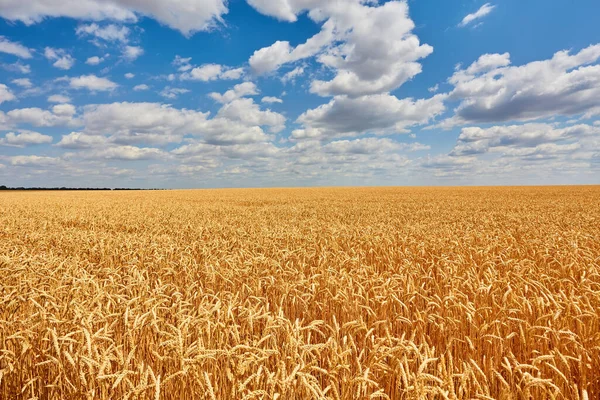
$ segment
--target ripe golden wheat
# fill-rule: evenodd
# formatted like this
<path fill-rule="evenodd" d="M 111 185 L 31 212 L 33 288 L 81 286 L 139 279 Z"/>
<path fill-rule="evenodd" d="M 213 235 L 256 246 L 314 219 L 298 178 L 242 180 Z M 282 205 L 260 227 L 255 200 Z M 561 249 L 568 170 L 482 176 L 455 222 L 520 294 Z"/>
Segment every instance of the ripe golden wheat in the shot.
<path fill-rule="evenodd" d="M 559 188 L 429 188 L 228 190 L 147 192 L 0 193 L 0 399 L 548 399 L 600 399 L 600 187 Z"/>

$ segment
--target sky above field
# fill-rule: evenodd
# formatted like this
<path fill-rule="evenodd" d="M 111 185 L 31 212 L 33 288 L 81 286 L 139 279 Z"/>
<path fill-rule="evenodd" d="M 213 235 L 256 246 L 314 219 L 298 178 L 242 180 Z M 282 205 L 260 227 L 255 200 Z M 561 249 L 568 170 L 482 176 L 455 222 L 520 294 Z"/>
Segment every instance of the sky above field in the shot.
<path fill-rule="evenodd" d="M 0 5 L 0 185 L 19 186 L 153 187 L 160 188 L 352 185 L 438 185 L 569 184 L 600 183 L 600 3 L 596 0 L 507 0 L 491 2 L 468 0 L 451 1 L 303 0 L 1 0 Z"/>

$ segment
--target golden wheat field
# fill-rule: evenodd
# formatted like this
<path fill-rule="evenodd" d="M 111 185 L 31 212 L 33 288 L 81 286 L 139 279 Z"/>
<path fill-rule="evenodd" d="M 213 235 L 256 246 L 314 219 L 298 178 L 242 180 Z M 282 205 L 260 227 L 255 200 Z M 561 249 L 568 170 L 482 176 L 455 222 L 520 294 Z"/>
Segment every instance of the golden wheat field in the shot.
<path fill-rule="evenodd" d="M 140 192 L 0 192 L 0 399 L 596 399 L 600 398 L 600 187 L 492 188 L 375 188 L 220 190 Z"/>

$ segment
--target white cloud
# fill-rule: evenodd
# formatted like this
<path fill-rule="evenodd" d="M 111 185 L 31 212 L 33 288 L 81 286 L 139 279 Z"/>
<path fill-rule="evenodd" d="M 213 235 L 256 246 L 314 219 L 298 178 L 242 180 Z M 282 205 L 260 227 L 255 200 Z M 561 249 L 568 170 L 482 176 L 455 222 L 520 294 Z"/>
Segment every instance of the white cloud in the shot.
<path fill-rule="evenodd" d="M 57 146 L 69 149 L 79 149 L 90 148 L 94 147 L 101 146 L 107 143 L 107 140 L 104 136 L 88 135 L 78 132 L 73 132 L 67 135 L 63 135 L 61 141 L 55 145 Z"/>
<path fill-rule="evenodd" d="M 30 145 L 43 144 L 52 143 L 52 137 L 50 136 L 41 134 L 37 132 L 22 130 L 20 130 L 19 133 L 10 132 L 6 134 L 3 138 L 0 138 L 0 145 L 18 147 L 24 147 Z"/>
<path fill-rule="evenodd" d="M 407 127 L 426 123 L 445 110 L 444 103 L 446 96 L 441 94 L 428 99 L 422 99 L 415 101 L 411 99 L 400 99 L 388 94 L 383 94 L 352 98 L 344 96 L 335 97 L 328 103 L 307 111 L 298 118 L 297 122 L 303 124 L 304 128 L 293 131 L 292 139 L 323 138 L 345 136 L 354 136 L 365 133 L 383 134 L 404 133 Z"/>
<path fill-rule="evenodd" d="M 179 95 L 184 94 L 190 92 L 190 90 L 183 88 L 177 88 L 165 87 L 159 94 L 164 97 L 170 99 L 174 99 L 178 97 Z"/>
<path fill-rule="evenodd" d="M 95 56 L 91 56 L 93 57 L 89 57 L 86 61 L 86 64 L 91 65 L 97 65 L 104 61 L 104 59 L 103 57 Z"/>
<path fill-rule="evenodd" d="M 233 89 L 229 90 L 223 94 L 220 94 L 215 92 L 208 94 L 212 99 L 220 103 L 229 103 L 234 100 L 244 97 L 248 96 L 257 95 L 259 92 L 255 84 L 251 82 L 246 82 L 236 85 L 235 85 Z"/>
<path fill-rule="evenodd" d="M 31 73 L 31 68 L 29 65 L 20 63 L 21 62 L 15 62 L 17 63 L 10 64 L 6 64 L 2 65 L 3 68 L 7 70 L 24 74 L 28 74 Z"/>
<path fill-rule="evenodd" d="M 28 48 L 24 46 L 19 43 L 13 42 L 9 40 L 5 37 L 0 35 L 0 52 L 8 54 L 14 55 L 20 58 L 30 59 L 32 56 L 31 52 Z"/>
<path fill-rule="evenodd" d="M 474 21 L 478 20 L 488 15 L 494 10 L 496 6 L 489 3 L 486 3 L 481 7 L 474 13 L 466 15 L 458 26 L 460 27 L 464 27 L 468 25 Z"/>
<path fill-rule="evenodd" d="M 111 20 L 123 22 L 136 22 L 139 16 L 149 16 L 170 27 L 179 30 L 185 35 L 189 35 L 195 32 L 209 30 L 215 27 L 221 20 L 221 16 L 228 11 L 224 0 L 182 0 L 175 2 L 166 2 L 162 0 L 147 0 L 143 1 L 127 0 L 115 0 L 108 2 L 101 0 L 87 0 L 75 2 L 60 0 L 4 0 L 0 6 L 0 16 L 11 21 L 21 21 L 28 25 L 40 22 L 47 17 L 67 17 L 85 20 Z"/>
<path fill-rule="evenodd" d="M 65 70 L 69 70 L 73 66 L 75 62 L 74 58 L 63 49 L 57 49 L 49 47 L 45 47 L 44 55 L 49 61 L 54 61 L 53 66 L 57 68 Z"/>
<path fill-rule="evenodd" d="M 58 95 L 52 95 L 47 98 L 48 102 L 55 103 L 68 103 L 72 100 L 67 96 L 63 95 L 56 94 Z"/>
<path fill-rule="evenodd" d="M 188 71 L 194 67 L 191 64 L 191 57 L 185 58 L 182 57 L 178 55 L 177 54 L 172 64 L 173 65 L 177 67 L 179 72 L 184 72 Z"/>
<path fill-rule="evenodd" d="M 31 155 L 27 156 L 17 156 L 11 157 L 10 161 L 11 165 L 15 166 L 30 167 L 44 167 L 55 166 L 61 163 L 61 161 L 59 158 L 39 156 L 35 155 Z"/>
<path fill-rule="evenodd" d="M 467 127 L 462 129 L 456 145 L 452 151 L 451 155 L 473 155 L 496 151 L 506 152 L 510 149 L 528 152 L 536 148 L 553 148 L 546 145 L 563 141 L 592 136 L 600 136 L 600 127 L 582 124 L 560 128 L 547 124 L 531 124 L 503 126 L 495 126 L 487 128 L 475 127 Z"/>
<path fill-rule="evenodd" d="M 193 135 L 207 143 L 227 145 L 238 143 L 248 143 L 268 140 L 268 136 L 262 131 L 261 126 L 268 126 L 273 133 L 282 130 L 286 117 L 268 110 L 263 111 L 249 99 L 238 99 L 224 106 L 213 119 L 208 119 L 209 114 L 192 110 L 172 108 L 172 106 L 155 103 L 117 103 L 85 106 L 83 116 L 84 128 L 81 132 L 91 135 L 109 135 L 112 142 L 125 144 L 142 143 L 155 143 L 160 144 L 181 142 L 184 135 Z"/>
<path fill-rule="evenodd" d="M 140 91 L 149 90 L 149 86 L 145 84 L 139 84 L 141 85 L 137 85 L 132 89 L 135 91 Z"/>
<path fill-rule="evenodd" d="M 428 88 L 428 91 L 431 93 L 437 93 L 439 89 L 439 84 L 437 84 L 432 87 Z"/>
<path fill-rule="evenodd" d="M 15 79 L 11 81 L 14 84 L 24 88 L 31 88 L 33 85 L 30 80 L 31 79 L 25 78 L 18 78 L 20 79 Z"/>
<path fill-rule="evenodd" d="M 186 80 L 194 80 L 207 82 L 220 79 L 225 80 L 235 80 L 240 79 L 244 73 L 244 68 L 233 68 L 217 64 L 204 64 L 204 65 L 191 69 L 191 71 L 182 73 L 179 79 Z"/>
<path fill-rule="evenodd" d="M 459 124 L 508 121 L 524 121 L 561 115 L 572 116 L 580 114 L 590 115 L 600 115 L 600 65 L 596 63 L 600 58 L 600 45 L 593 45 L 574 54 L 564 51 L 558 52 L 549 60 L 536 61 L 520 66 L 510 66 L 509 53 L 482 56 L 465 70 L 458 69 L 449 80 L 454 87 L 449 99 L 460 101 L 454 117 L 445 121 L 440 125 L 445 127 Z"/>
<path fill-rule="evenodd" d="M 76 114 L 76 107 L 71 104 L 57 104 L 59 105 L 54 105 L 51 110 L 54 115 L 64 117 L 70 117 Z"/>
<path fill-rule="evenodd" d="M 123 76 L 127 79 L 131 79 L 135 77 L 135 74 L 131 73 L 127 73 Z"/>
<path fill-rule="evenodd" d="M 137 46 L 125 46 L 122 52 L 123 57 L 128 61 L 132 62 L 133 61 L 134 61 L 142 55 L 144 54 L 144 50 L 141 47 Z"/>
<path fill-rule="evenodd" d="M 22 124 L 28 124 L 37 127 L 70 126 L 80 123 L 71 115 L 65 114 L 66 108 L 59 108 L 57 109 L 52 108 L 52 111 L 45 110 L 38 108 L 30 108 L 14 109 L 4 114 L 0 111 L 0 121 L 2 121 L 6 127 L 13 127 Z"/>
<path fill-rule="evenodd" d="M 4 84 L 0 84 L 0 104 L 7 101 L 11 101 L 16 99 L 16 97 L 8 87 Z"/>
<path fill-rule="evenodd" d="M 283 103 L 283 100 L 279 98 L 270 96 L 266 96 L 262 98 L 261 102 L 264 103 Z"/>
<path fill-rule="evenodd" d="M 111 91 L 118 87 L 118 85 L 106 78 L 100 77 L 95 76 L 97 75 L 83 75 L 83 76 L 71 78 L 70 81 L 70 87 L 77 89 L 87 89 L 91 91 Z"/>
<path fill-rule="evenodd" d="M 81 25 L 76 28 L 76 32 L 78 36 L 90 35 L 109 42 L 118 42 L 127 43 L 130 31 L 128 27 L 111 24 L 100 26 L 95 23 L 85 25 Z"/>
<path fill-rule="evenodd" d="M 414 24 L 408 15 L 408 6 L 405 2 L 391 1 L 380 5 L 372 6 L 355 1 L 325 2 L 308 1 L 310 2 L 295 2 L 295 7 L 289 6 L 290 10 L 310 9 L 309 17 L 318 22 L 324 22 L 320 32 L 299 46 L 292 48 L 288 42 L 278 41 L 268 47 L 257 50 L 249 60 L 250 65 L 255 73 L 262 74 L 273 71 L 284 64 L 315 56 L 320 63 L 336 72 L 336 76 L 330 81 L 317 80 L 311 83 L 311 91 L 322 96 L 346 95 L 355 96 L 388 92 L 395 89 L 422 71 L 419 60 L 429 55 L 434 50 L 428 45 L 421 45 L 417 36 L 411 33 Z M 261 1 L 262 7 L 267 4 Z"/>
<path fill-rule="evenodd" d="M 116 146 L 98 149 L 88 153 L 86 153 L 86 157 L 114 160 L 130 161 L 145 160 L 163 158 L 165 154 L 162 150 L 155 148 L 143 148 L 127 145 L 123 145 L 121 146 Z"/>
<path fill-rule="evenodd" d="M 281 81 L 284 83 L 292 82 L 298 77 L 304 74 L 304 67 L 297 67 L 282 76 Z"/>

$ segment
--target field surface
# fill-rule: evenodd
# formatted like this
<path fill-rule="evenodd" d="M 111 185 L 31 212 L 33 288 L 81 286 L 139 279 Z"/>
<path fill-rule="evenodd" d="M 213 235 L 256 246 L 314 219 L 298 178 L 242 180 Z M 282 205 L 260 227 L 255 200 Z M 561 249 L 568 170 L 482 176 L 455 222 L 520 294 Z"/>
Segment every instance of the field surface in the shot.
<path fill-rule="evenodd" d="M 0 192 L 0 399 L 519 399 L 600 399 L 600 187 L 533 188 L 371 188 L 231 190 L 136 192 Z"/>

